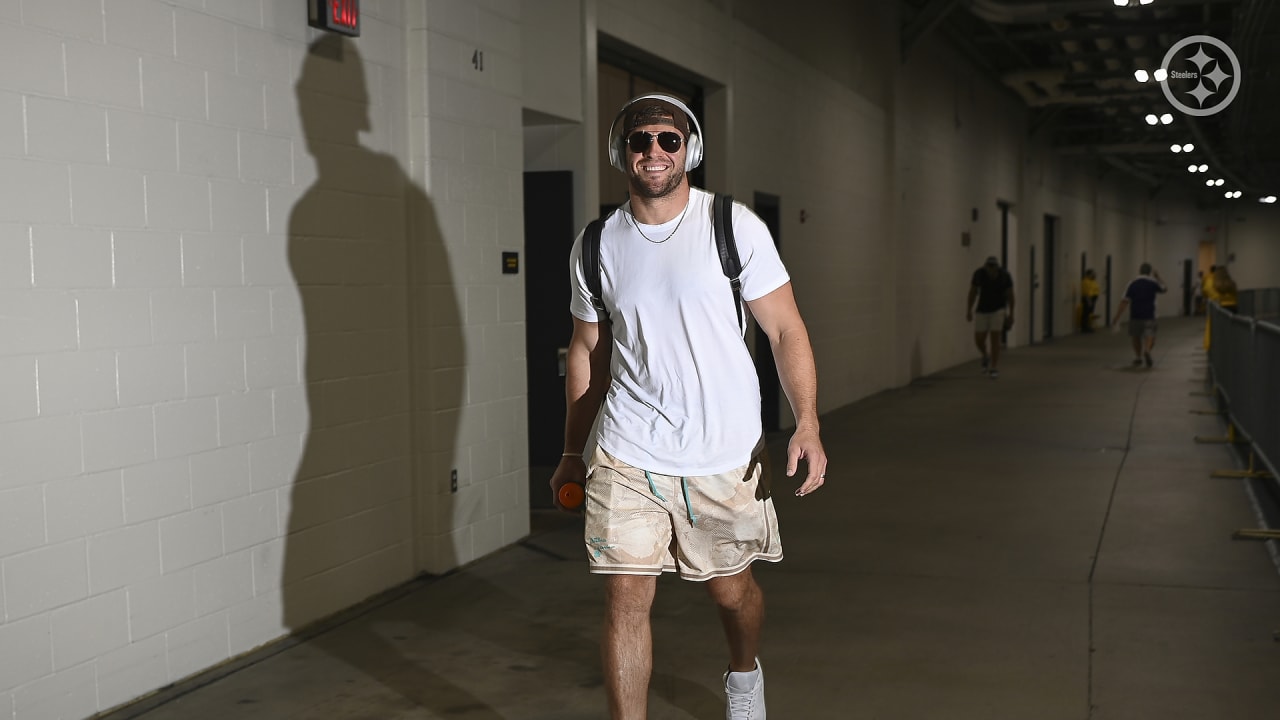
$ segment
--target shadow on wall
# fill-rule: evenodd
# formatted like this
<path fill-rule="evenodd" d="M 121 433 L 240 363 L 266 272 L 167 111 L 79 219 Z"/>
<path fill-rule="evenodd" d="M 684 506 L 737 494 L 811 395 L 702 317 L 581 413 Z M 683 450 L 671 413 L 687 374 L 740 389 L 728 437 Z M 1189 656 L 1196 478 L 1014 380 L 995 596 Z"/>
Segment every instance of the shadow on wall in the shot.
<path fill-rule="evenodd" d="M 304 443 L 291 490 L 281 572 L 283 623 L 293 633 L 414 576 L 421 567 L 448 567 L 456 556 L 450 543 L 453 506 L 449 488 L 426 483 L 433 465 L 453 464 L 463 385 L 457 374 L 466 363 L 457 291 L 431 199 L 411 181 L 395 158 L 360 147 L 359 133 L 371 127 L 364 65 L 356 46 L 344 37 L 324 36 L 309 47 L 296 88 L 302 127 L 318 176 L 295 205 L 289 219 L 288 261 L 300 296 L 305 327 L 303 346 L 305 401 Z M 350 668 L 381 681 L 416 704 L 444 707 L 479 703 L 425 667 L 389 682 L 377 669 L 399 655 L 393 644 L 372 635 L 361 651 L 345 658 L 342 643 L 322 646 Z"/>

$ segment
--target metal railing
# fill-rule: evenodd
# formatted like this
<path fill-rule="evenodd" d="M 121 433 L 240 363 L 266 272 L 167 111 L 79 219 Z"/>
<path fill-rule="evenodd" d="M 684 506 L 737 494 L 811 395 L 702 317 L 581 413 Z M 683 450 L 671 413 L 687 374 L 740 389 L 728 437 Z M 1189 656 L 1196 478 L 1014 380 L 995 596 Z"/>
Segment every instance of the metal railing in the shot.
<path fill-rule="evenodd" d="M 1259 320 L 1273 320 L 1280 319 L 1280 288 L 1261 289 L 1241 291 L 1238 295 L 1238 313 Z"/>
<path fill-rule="evenodd" d="M 1280 498 L 1280 396 L 1280 312 L 1280 289 L 1242 291 L 1237 313 L 1226 311 L 1216 303 L 1209 304 L 1210 324 L 1209 365 L 1215 401 L 1227 419 L 1229 438 L 1234 442 L 1248 447 L 1248 471 L 1242 474 L 1264 482 L 1273 499 Z M 1279 540 L 1280 517 L 1266 516 L 1265 520 L 1270 528 L 1256 532 Z"/>

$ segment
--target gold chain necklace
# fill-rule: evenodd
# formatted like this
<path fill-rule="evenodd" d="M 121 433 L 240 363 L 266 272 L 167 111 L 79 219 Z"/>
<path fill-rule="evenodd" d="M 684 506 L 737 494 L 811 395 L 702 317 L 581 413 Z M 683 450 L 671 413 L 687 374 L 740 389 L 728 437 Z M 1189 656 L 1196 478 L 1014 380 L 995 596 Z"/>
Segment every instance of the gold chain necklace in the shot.
<path fill-rule="evenodd" d="M 667 236 L 661 240 L 654 240 L 646 235 L 640 226 L 633 213 L 630 213 L 631 221 L 639 233 L 648 241 L 653 244 L 661 244 L 671 239 L 678 230 L 688 209 L 690 203 L 686 203 L 685 207 L 681 214 L 676 226 Z"/>

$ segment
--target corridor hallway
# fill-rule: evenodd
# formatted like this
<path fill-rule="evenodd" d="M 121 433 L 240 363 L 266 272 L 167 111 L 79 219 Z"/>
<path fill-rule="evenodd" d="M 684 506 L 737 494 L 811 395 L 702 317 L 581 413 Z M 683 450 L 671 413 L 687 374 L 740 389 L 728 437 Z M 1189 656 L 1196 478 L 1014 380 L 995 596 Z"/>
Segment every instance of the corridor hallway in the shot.
<path fill-rule="evenodd" d="M 822 430 L 831 460 L 826 488 L 800 500 L 786 477 L 774 477 L 786 557 L 779 565 L 755 565 L 769 607 L 762 660 L 772 720 L 1275 720 L 1280 710 L 1280 574 L 1266 543 L 1232 540 L 1233 531 L 1259 524 L 1244 481 L 1211 478 L 1211 471 L 1239 467 L 1228 447 L 1193 440 L 1225 434 L 1221 418 L 1192 411 L 1209 409 L 1201 319 L 1162 319 L 1154 370 L 1132 369 L 1127 336 L 1105 333 L 1009 351 L 998 382 L 979 375 L 977 359 L 827 414 Z M 153 720 L 417 719 L 596 720 L 605 717 L 597 641 L 602 604 L 600 581 L 587 573 L 577 517 L 540 514 L 533 537 L 449 575 L 412 583 L 304 641 L 289 641 L 108 717 Z M 654 611 L 655 668 L 649 717 L 654 720 L 723 719 L 720 676 L 726 657 L 717 617 L 701 587 L 665 576 Z M 786 437 L 773 438 L 774 468 Z"/>

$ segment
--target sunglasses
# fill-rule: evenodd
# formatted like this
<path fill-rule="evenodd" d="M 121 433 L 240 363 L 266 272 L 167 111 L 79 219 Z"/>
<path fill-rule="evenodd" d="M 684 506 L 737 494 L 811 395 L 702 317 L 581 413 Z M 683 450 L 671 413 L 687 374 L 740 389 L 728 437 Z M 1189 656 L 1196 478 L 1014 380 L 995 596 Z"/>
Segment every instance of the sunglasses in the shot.
<path fill-rule="evenodd" d="M 643 153 L 650 147 L 655 139 L 662 150 L 668 153 L 674 153 L 678 151 L 683 141 L 682 136 L 676 132 L 666 131 L 658 133 L 651 133 L 638 130 L 627 137 L 627 145 L 632 153 Z"/>

